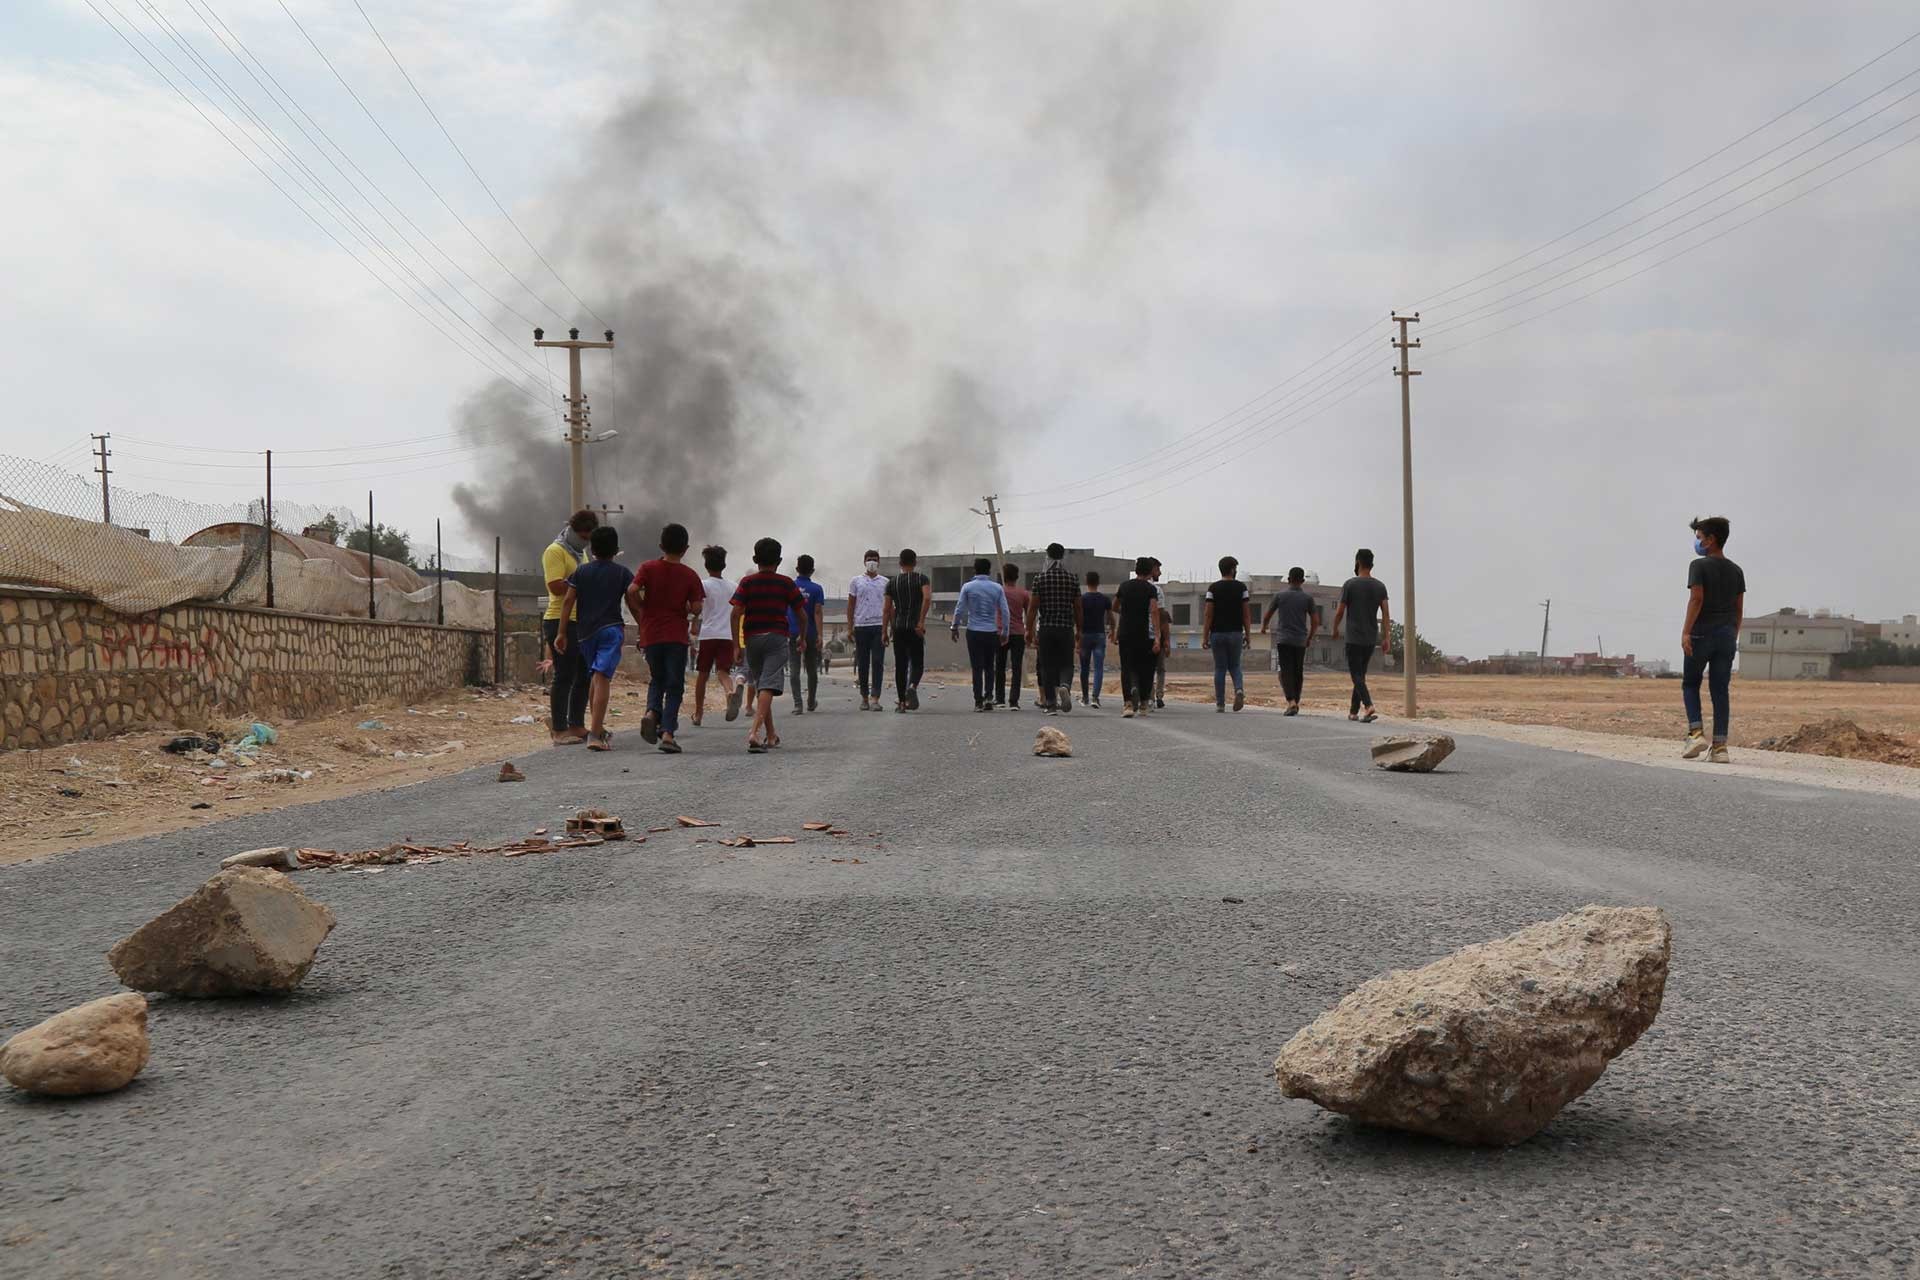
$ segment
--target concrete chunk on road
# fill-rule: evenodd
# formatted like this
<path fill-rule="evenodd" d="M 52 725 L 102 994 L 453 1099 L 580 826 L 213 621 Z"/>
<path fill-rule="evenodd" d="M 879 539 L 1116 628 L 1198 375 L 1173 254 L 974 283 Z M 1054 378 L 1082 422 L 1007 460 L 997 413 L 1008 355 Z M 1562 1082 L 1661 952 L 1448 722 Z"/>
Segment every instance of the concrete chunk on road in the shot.
<path fill-rule="evenodd" d="M 291 847 L 275 846 L 253 849 L 230 855 L 222 860 L 220 864 L 222 870 L 240 866 L 258 867 L 273 870 L 298 870 L 301 865 L 298 855 Z"/>
<path fill-rule="evenodd" d="M 1033 749 L 1033 754 L 1044 757 L 1067 758 L 1073 756 L 1069 737 L 1062 731 L 1050 725 L 1039 729 Z"/>
<path fill-rule="evenodd" d="M 1416 971 L 1395 970 L 1369 981 L 1294 1036 L 1276 1058 L 1275 1073 L 1281 1091 L 1363 1122 L 1473 1145 L 1510 1145 L 1530 1138 L 1597 1081 L 1608 1065 L 1652 1024 L 1661 1006 L 1670 955 L 1671 926 L 1659 909 L 1590 906 L 1499 940 L 1468 947 Z"/>
<path fill-rule="evenodd" d="M 1374 738 L 1371 748 L 1373 762 L 1377 767 L 1391 771 L 1414 772 L 1430 772 L 1453 752 L 1456 744 L 1452 737 L 1442 734 L 1411 732 Z"/>
<path fill-rule="evenodd" d="M 21 1090 L 51 1096 L 77 1096 L 116 1091 L 131 1082 L 148 1062 L 150 1048 L 146 1024 L 147 1002 L 142 995 L 123 993 L 80 1004 L 17 1034 L 0 1047 L 0 1074 Z"/>
<path fill-rule="evenodd" d="M 306 898 L 288 878 L 263 868 L 240 866 L 220 872 L 193 893 L 113 947 L 107 959 L 122 982 L 135 990 L 193 997 L 288 993 L 305 978 L 319 947 L 336 923 L 329 909 Z"/>

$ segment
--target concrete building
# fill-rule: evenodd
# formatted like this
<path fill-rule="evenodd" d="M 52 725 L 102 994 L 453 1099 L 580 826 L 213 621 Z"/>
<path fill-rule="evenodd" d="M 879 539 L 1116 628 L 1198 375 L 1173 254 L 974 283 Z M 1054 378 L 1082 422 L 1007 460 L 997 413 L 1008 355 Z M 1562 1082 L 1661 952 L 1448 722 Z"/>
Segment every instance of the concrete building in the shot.
<path fill-rule="evenodd" d="M 1834 674 L 1834 659 L 1865 641 L 1865 625 L 1852 618 L 1833 615 L 1829 609 L 1818 609 L 1809 614 L 1788 606 L 1770 614 L 1746 618 L 1740 638 L 1739 673 L 1743 679 L 1763 680 L 1828 679 Z"/>
<path fill-rule="evenodd" d="M 1877 635 L 1870 636 L 1904 648 L 1920 646 L 1920 615 L 1908 614 L 1899 621 L 1888 620 L 1877 624 Z"/>
<path fill-rule="evenodd" d="M 972 576 L 976 553 L 919 555 L 918 569 L 929 577 L 933 594 L 933 617 L 951 619 L 953 605 L 964 582 Z M 1063 563 L 1081 581 L 1089 571 L 1100 574 L 1103 591 L 1110 595 L 1119 584 L 1133 575 L 1134 558 L 1102 556 L 1087 548 L 1069 548 Z M 1047 560 L 1044 550 L 1016 549 L 999 558 L 981 552 L 997 566 L 1011 562 L 1019 567 L 1023 584 L 1045 567 Z M 882 568 L 890 576 L 898 572 L 897 565 L 889 563 Z"/>

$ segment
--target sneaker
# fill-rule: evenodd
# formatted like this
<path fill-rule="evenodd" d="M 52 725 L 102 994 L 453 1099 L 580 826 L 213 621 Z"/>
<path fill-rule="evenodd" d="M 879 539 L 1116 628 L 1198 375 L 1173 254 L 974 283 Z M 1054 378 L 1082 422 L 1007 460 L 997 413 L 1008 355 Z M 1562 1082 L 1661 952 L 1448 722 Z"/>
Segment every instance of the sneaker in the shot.
<path fill-rule="evenodd" d="M 1289 705 L 1283 713 L 1286 716 L 1297 716 L 1299 713 L 1299 707 L 1296 705 Z"/>
<path fill-rule="evenodd" d="M 1246 703 L 1244 692 L 1243 690 L 1236 690 L 1233 702 L 1233 710 L 1236 712 L 1242 711 Z"/>
<path fill-rule="evenodd" d="M 813 694 L 809 694 L 807 701 L 807 712 L 815 712 L 818 710 L 817 705 L 817 699 Z"/>
<path fill-rule="evenodd" d="M 1091 701 L 1091 706 L 1096 709 L 1101 707 L 1100 699 L 1098 695 L 1094 695 Z"/>
<path fill-rule="evenodd" d="M 740 713 L 745 692 L 744 686 L 736 684 L 733 692 L 727 696 L 725 717 L 726 721 L 731 722 L 736 720 Z"/>
<path fill-rule="evenodd" d="M 1057 707 L 1063 713 L 1070 713 L 1073 705 L 1071 687 L 1062 687 L 1057 700 Z"/>
<path fill-rule="evenodd" d="M 1224 702 L 1216 704 L 1216 713 L 1224 713 L 1226 710 L 1226 706 Z"/>
<path fill-rule="evenodd" d="M 1688 732 L 1681 758 L 1690 760 L 1698 757 L 1709 750 L 1709 743 L 1702 731 L 1695 729 Z"/>
<path fill-rule="evenodd" d="M 1730 764 L 1730 753 L 1725 743 L 1719 743 L 1712 746 L 1708 755 L 1708 762 L 1714 764 Z"/>
<path fill-rule="evenodd" d="M 659 741 L 658 715 L 650 710 L 643 716 L 640 728 L 642 738 L 649 745 L 654 745 Z"/>
<path fill-rule="evenodd" d="M 866 711 L 870 709 L 870 704 L 869 700 L 866 696 L 862 696 L 859 709 L 862 711 Z"/>
<path fill-rule="evenodd" d="M 917 685 L 909 686 L 907 693 L 907 706 L 909 711 L 917 711 L 919 708 L 919 702 L 917 689 Z"/>
<path fill-rule="evenodd" d="M 1135 707 L 1133 703 L 1129 702 L 1123 712 L 1122 718 L 1131 718 L 1135 717 L 1136 713 Z"/>
<path fill-rule="evenodd" d="M 1163 697 L 1155 697 L 1153 706 L 1157 709 L 1164 709 L 1165 705 Z"/>

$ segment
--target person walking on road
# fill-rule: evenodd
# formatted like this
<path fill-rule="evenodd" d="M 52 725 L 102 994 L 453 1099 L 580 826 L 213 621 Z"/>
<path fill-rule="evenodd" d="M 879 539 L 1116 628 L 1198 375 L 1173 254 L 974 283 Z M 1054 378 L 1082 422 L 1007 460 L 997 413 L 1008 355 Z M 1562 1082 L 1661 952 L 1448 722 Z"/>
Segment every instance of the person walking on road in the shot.
<path fill-rule="evenodd" d="M 744 687 L 731 673 L 737 654 L 731 623 L 731 599 L 736 585 L 724 577 L 727 555 L 725 547 L 711 545 L 703 548 L 703 562 L 708 574 L 702 579 L 703 599 L 696 648 L 696 677 L 691 722 L 695 727 L 702 725 L 708 679 L 716 671 L 725 696 L 725 719 L 730 722 L 738 718 Z"/>
<path fill-rule="evenodd" d="M 1221 576 L 1207 591 L 1203 611 L 1202 642 L 1212 649 L 1214 661 L 1214 679 L 1217 713 L 1226 710 L 1225 687 L 1230 674 L 1234 687 L 1233 711 L 1240 712 L 1245 704 L 1243 661 L 1251 630 L 1251 608 L 1247 585 L 1237 579 L 1238 559 L 1230 555 L 1217 562 Z"/>
<path fill-rule="evenodd" d="M 982 557 L 975 560 L 973 578 L 963 585 L 955 602 L 951 634 L 956 640 L 964 626 L 972 680 L 976 712 L 990 712 L 994 705 L 993 682 L 997 656 L 1008 642 L 1012 621 L 1004 588 L 992 578 L 992 560 Z"/>
<path fill-rule="evenodd" d="M 1072 705 L 1073 659 L 1079 644 L 1082 624 L 1081 597 L 1078 581 L 1064 565 L 1065 548 L 1057 541 L 1046 548 L 1048 563 L 1032 580 L 1026 626 L 1036 654 L 1035 671 L 1042 712 L 1070 713 Z"/>
<path fill-rule="evenodd" d="M 1085 579 L 1086 590 L 1081 597 L 1081 614 L 1082 628 L 1079 649 L 1081 700 L 1083 706 L 1099 707 L 1107 645 L 1112 637 L 1113 619 L 1111 598 L 1099 590 L 1101 582 L 1098 572 L 1089 571 Z"/>
<path fill-rule="evenodd" d="M 1286 707 L 1284 716 L 1299 715 L 1303 686 L 1305 654 L 1318 628 L 1317 606 L 1311 594 L 1304 589 L 1305 572 L 1296 565 L 1288 571 L 1288 586 L 1271 599 L 1263 619 L 1262 632 L 1272 631 L 1273 664 L 1278 673 Z"/>
<path fill-rule="evenodd" d="M 1709 763 L 1729 763 L 1730 680 L 1744 613 L 1745 578 L 1741 567 L 1726 557 L 1723 550 L 1731 532 L 1728 518 L 1716 516 L 1692 521 L 1696 558 L 1691 563 L 1688 576 L 1689 600 L 1682 634 L 1683 666 L 1682 695 L 1689 726 L 1682 758 L 1693 759 L 1707 751 Z M 1703 675 L 1709 686 L 1713 715 L 1711 745 L 1705 740 L 1700 691 Z"/>
<path fill-rule="evenodd" d="M 620 604 L 637 616 L 641 608 L 638 585 L 633 572 L 615 562 L 620 548 L 617 533 L 611 526 L 600 525 L 591 532 L 589 543 L 593 558 L 569 576 L 561 616 L 575 618 L 574 639 L 563 629 L 555 638 L 556 653 L 577 649 L 589 672 L 589 723 L 586 743 L 589 751 L 611 750 L 611 735 L 604 727 L 612 679 L 619 666 L 626 639 Z"/>
<path fill-rule="evenodd" d="M 1163 569 L 1161 561 L 1153 557 L 1150 579 L 1155 595 L 1152 635 L 1154 641 L 1153 684 L 1150 703 L 1140 709 L 1145 712 L 1149 707 L 1155 710 L 1164 709 L 1164 700 L 1167 658 L 1171 647 L 1171 616 L 1166 607 L 1164 589 L 1161 584 Z"/>
<path fill-rule="evenodd" d="M 574 615 L 562 610 L 569 579 L 586 561 L 590 536 L 600 523 L 596 513 L 585 508 L 574 513 L 542 554 L 542 575 L 549 593 L 542 623 L 543 640 L 551 672 L 549 731 L 553 745 L 571 745 L 588 740 L 586 721 L 590 675 L 578 644 Z M 572 642 L 565 645 L 556 642 L 564 632 Z"/>
<path fill-rule="evenodd" d="M 996 656 L 994 680 L 994 699 L 996 704 L 1018 711 L 1021 688 L 1023 682 L 1026 645 L 1026 618 L 1030 601 L 1030 593 L 1018 584 L 1020 570 L 1016 564 L 1007 563 L 1002 566 L 1003 589 L 1013 622 L 1011 634 Z"/>
<path fill-rule="evenodd" d="M 1144 712 L 1151 700 L 1156 645 L 1151 628 L 1159 597 L 1151 578 L 1153 563 L 1149 556 L 1136 560 L 1135 576 L 1117 589 L 1114 598 L 1115 629 L 1121 665 L 1121 681 L 1124 707 L 1123 718 L 1131 718 Z"/>
<path fill-rule="evenodd" d="M 732 599 L 734 623 L 744 638 L 750 682 L 755 691 L 756 704 L 746 747 L 751 754 L 763 754 L 781 743 L 774 726 L 773 705 L 783 690 L 784 673 L 793 652 L 788 622 L 794 611 L 809 609 L 809 598 L 793 581 L 777 571 L 782 558 L 782 546 L 775 538 L 763 537 L 755 543 L 753 554 L 757 572 L 740 580 Z"/>
<path fill-rule="evenodd" d="M 917 570 L 917 553 L 911 549 L 903 549 L 898 556 L 899 573 L 893 580 L 886 599 L 883 628 L 883 646 L 890 641 L 894 654 L 897 691 L 896 711 L 906 712 L 919 710 L 918 689 L 925 667 L 925 624 L 931 605 L 931 581 Z"/>
<path fill-rule="evenodd" d="M 1387 653 L 1390 644 L 1391 624 L 1386 585 L 1373 576 L 1374 555 L 1370 549 L 1362 548 L 1356 552 L 1355 575 L 1344 583 L 1331 628 L 1332 639 L 1341 640 L 1343 619 L 1347 626 L 1345 650 L 1352 683 L 1349 719 L 1370 723 L 1378 719 L 1365 679 L 1375 648 Z"/>
<path fill-rule="evenodd" d="M 889 581 L 880 574 L 879 551 L 870 549 L 864 553 L 864 572 L 850 581 L 847 600 L 848 628 L 854 642 L 857 680 L 861 698 L 860 710 L 879 711 L 884 678 L 885 648 L 885 605 Z"/>
<path fill-rule="evenodd" d="M 700 577 L 681 561 L 691 542 L 687 529 L 676 522 L 662 528 L 659 543 L 662 557 L 644 562 L 635 577 L 641 607 L 634 613 L 639 626 L 637 645 L 645 657 L 650 674 L 646 710 L 639 729 L 644 740 L 669 755 L 682 752 L 676 736 L 684 693 L 686 666 L 693 630 L 703 612 L 704 590 Z"/>
<path fill-rule="evenodd" d="M 813 578 L 815 563 L 812 555 L 802 554 L 796 560 L 796 587 L 806 598 L 807 606 L 790 610 L 789 627 L 791 650 L 788 664 L 793 690 L 793 709 L 795 714 L 817 712 L 817 691 L 822 665 L 822 638 L 821 627 L 825 596 L 824 589 Z M 806 680 L 804 705 L 802 694 L 802 675 Z"/>

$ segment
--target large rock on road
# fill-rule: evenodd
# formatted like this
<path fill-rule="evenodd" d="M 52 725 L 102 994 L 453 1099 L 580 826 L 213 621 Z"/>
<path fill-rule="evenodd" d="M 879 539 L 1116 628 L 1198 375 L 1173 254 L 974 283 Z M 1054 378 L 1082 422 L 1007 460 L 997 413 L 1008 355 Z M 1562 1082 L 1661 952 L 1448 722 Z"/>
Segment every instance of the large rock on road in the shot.
<path fill-rule="evenodd" d="M 149 1060 L 149 1042 L 146 1024 L 147 1002 L 142 995 L 123 993 L 80 1004 L 17 1034 L 0 1047 L 0 1074 L 16 1087 L 34 1093 L 57 1096 L 75 1096 L 116 1091 L 131 1082 Z"/>
<path fill-rule="evenodd" d="M 289 993 L 305 978 L 319 947 L 336 923 L 327 908 L 306 898 L 284 874 L 258 868 L 241 866 L 220 872 L 185 899 L 111 948 L 107 959 L 124 984 L 137 990 L 198 997 Z"/>
<path fill-rule="evenodd" d="M 1374 1125 L 1407 1130 L 1465 1144 L 1504 1145 L 1520 1142 L 1541 1130 L 1562 1107 L 1594 1085 L 1608 1064 L 1651 1025 L 1661 1006 L 1670 953 L 1670 924 L 1658 909 L 1589 907 L 1492 942 L 1470 946 L 1419 970 L 1390 972 L 1366 983 L 1291 1038 L 1274 1063 L 1281 1092 Z"/>
<path fill-rule="evenodd" d="M 1420 732 L 1409 732 L 1375 738 L 1371 745 L 1372 760 L 1376 766 L 1390 771 L 1430 773 L 1456 749 L 1455 740 L 1449 735 Z"/>

